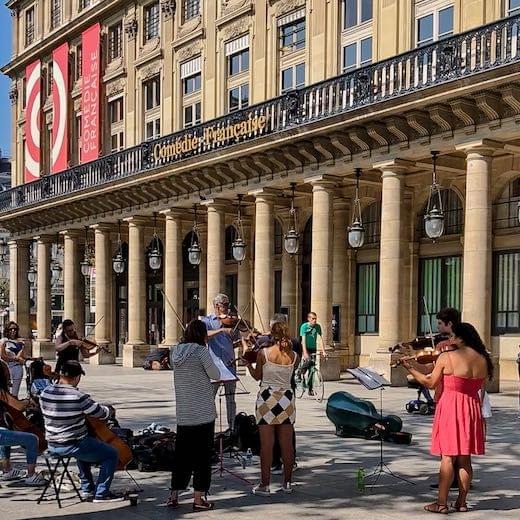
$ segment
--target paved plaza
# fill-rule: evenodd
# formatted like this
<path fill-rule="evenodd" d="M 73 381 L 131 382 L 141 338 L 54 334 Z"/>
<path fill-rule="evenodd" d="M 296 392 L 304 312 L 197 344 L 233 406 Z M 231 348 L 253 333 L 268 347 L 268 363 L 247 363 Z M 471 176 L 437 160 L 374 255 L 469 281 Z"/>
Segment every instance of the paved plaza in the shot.
<path fill-rule="evenodd" d="M 435 499 L 428 486 L 435 481 L 438 461 L 428 453 L 431 417 L 405 414 L 403 405 L 416 394 L 412 389 L 390 388 L 385 393 L 385 412 L 399 414 L 404 420 L 404 430 L 414 433 L 412 446 L 385 445 L 385 458 L 391 470 L 414 481 L 412 485 L 384 477 L 372 492 L 357 492 L 356 473 L 361 466 L 368 472 L 377 464 L 379 455 L 378 444 L 372 441 L 337 438 L 325 412 L 325 403 L 319 404 L 308 397 L 298 401 L 297 424 L 297 443 L 299 468 L 294 477 L 295 491 L 291 496 L 276 492 L 269 498 L 253 497 L 250 492 L 250 487 L 231 477 L 214 476 L 211 497 L 217 504 L 213 512 L 197 514 L 198 518 L 239 520 L 266 518 L 273 520 L 290 518 L 309 519 L 396 519 L 428 517 L 428 513 L 422 512 L 422 504 Z M 517 386 L 511 382 L 504 385 L 503 393 L 491 395 L 494 415 L 489 428 L 488 455 L 475 460 L 475 488 L 468 501 L 475 509 L 464 516 L 469 520 L 497 515 L 505 519 L 520 519 L 520 443 Z M 0 520 L 43 519 L 97 520 L 123 518 L 127 520 L 184 518 L 192 516 L 190 494 L 186 492 L 181 509 L 171 511 L 165 507 L 170 477 L 167 472 L 141 473 L 136 470 L 131 473 L 143 488 L 137 508 L 125 503 L 106 504 L 78 503 L 76 499 L 67 500 L 60 511 L 55 502 L 36 505 L 38 490 L 25 488 L 20 484 L 2 484 L 0 491 Z M 87 374 L 81 386 L 97 400 L 115 404 L 121 425 L 138 430 L 153 422 L 175 427 L 175 403 L 173 397 L 171 372 L 147 372 L 115 366 L 87 367 Z M 348 377 L 338 382 L 327 383 L 326 395 L 342 389 L 378 402 L 379 393 L 370 393 Z M 251 394 L 238 396 L 238 409 L 253 414 L 255 383 L 244 376 L 244 383 Z M 244 470 L 237 464 L 231 463 L 226 466 L 256 483 L 259 477 L 259 464 L 256 456 L 252 465 Z M 113 486 L 115 490 L 131 490 L 132 484 L 125 474 L 118 473 Z M 278 490 L 281 476 L 274 476 L 271 489 Z M 14 459 L 16 463 L 22 461 L 18 450 Z"/>

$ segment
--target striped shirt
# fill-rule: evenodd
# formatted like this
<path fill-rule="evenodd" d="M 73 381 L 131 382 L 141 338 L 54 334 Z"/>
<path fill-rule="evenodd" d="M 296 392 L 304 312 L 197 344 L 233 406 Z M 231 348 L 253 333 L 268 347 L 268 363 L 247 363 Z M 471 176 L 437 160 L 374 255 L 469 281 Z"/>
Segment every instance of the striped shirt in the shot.
<path fill-rule="evenodd" d="M 109 408 L 93 401 L 89 395 L 70 385 L 64 384 L 54 384 L 45 388 L 39 396 L 39 400 L 45 423 L 46 439 L 51 447 L 56 447 L 76 444 L 88 435 L 85 416 L 90 416 L 101 419 L 107 419 L 110 414 Z"/>

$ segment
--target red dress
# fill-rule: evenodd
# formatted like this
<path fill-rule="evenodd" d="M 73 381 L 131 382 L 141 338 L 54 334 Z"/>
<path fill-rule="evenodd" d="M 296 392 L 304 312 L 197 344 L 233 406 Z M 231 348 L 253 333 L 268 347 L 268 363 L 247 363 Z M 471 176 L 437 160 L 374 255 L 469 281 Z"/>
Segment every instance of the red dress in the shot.
<path fill-rule="evenodd" d="M 443 392 L 436 406 L 432 432 L 431 453 L 437 455 L 455 456 L 460 455 L 481 455 L 485 453 L 484 427 L 478 390 L 482 387 L 483 379 L 469 378 L 452 375 L 443 375 Z"/>

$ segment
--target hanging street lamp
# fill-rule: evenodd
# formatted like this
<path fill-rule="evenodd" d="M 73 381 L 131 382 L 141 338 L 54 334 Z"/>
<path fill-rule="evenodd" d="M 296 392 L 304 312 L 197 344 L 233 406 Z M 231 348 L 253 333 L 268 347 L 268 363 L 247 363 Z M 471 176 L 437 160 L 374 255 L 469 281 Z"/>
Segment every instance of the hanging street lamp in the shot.
<path fill-rule="evenodd" d="M 354 249 L 359 249 L 364 245 L 365 237 L 365 231 L 362 220 L 361 207 L 359 193 L 359 180 L 362 172 L 362 168 L 356 168 L 355 171 L 356 180 L 355 197 L 353 207 L 353 215 L 352 224 L 347 229 L 347 236 L 349 245 Z"/>
<path fill-rule="evenodd" d="M 288 231 L 284 235 L 284 246 L 285 250 L 289 255 L 294 256 L 298 251 L 299 247 L 300 235 L 297 230 L 298 229 L 297 222 L 297 213 L 296 209 L 294 205 L 295 197 L 295 191 L 296 183 L 292 181 L 291 186 L 291 205 L 289 213 L 292 218 L 291 226 Z"/>
<path fill-rule="evenodd" d="M 188 249 L 188 260 L 191 265 L 196 266 L 200 265 L 202 257 L 202 250 L 199 244 L 199 239 L 197 223 L 197 204 L 194 204 L 194 222 L 192 230 L 190 247 Z"/>
<path fill-rule="evenodd" d="M 112 263 L 113 271 L 118 275 L 124 273 L 126 266 L 126 260 L 124 256 L 123 251 L 121 237 L 121 222 L 122 221 L 118 220 L 118 230 L 117 247 L 116 252 L 112 259 Z"/>
<path fill-rule="evenodd" d="M 159 238 L 156 231 L 157 215 L 154 211 L 154 228 L 152 240 L 150 250 L 148 254 L 148 258 L 149 266 L 152 270 L 156 271 L 160 269 L 162 264 L 162 254 L 160 249 L 160 245 Z"/>
<path fill-rule="evenodd" d="M 241 208 L 241 204 L 243 195 L 239 193 L 238 198 L 238 211 L 236 220 L 235 225 L 237 233 L 236 237 L 232 244 L 232 253 L 235 260 L 240 263 L 245 260 L 246 256 L 246 249 L 247 245 L 243 238 L 244 236 L 242 219 Z"/>
<path fill-rule="evenodd" d="M 439 153 L 438 151 L 431 151 L 433 168 L 432 178 L 432 182 L 426 210 L 424 217 L 426 235 L 434 242 L 444 234 L 444 224 L 445 218 L 443 208 L 440 184 L 437 183 L 436 166 L 437 157 Z"/>
<path fill-rule="evenodd" d="M 92 252 L 88 240 L 88 228 L 89 227 L 85 226 L 85 246 L 84 257 L 82 261 L 80 262 L 81 270 L 82 275 L 85 277 L 89 276 L 92 264 Z"/>

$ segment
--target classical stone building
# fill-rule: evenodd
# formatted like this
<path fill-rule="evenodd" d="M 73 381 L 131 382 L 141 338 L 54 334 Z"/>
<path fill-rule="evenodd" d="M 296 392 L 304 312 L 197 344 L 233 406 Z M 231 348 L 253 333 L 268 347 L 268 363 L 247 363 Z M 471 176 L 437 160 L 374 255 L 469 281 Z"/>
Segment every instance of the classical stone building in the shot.
<path fill-rule="evenodd" d="M 520 334 L 520 247 L 518 205 L 520 198 L 520 16 L 520 2 L 511 0 L 301 0 L 123 1 L 9 0 L 13 18 L 13 58 L 2 70 L 12 78 L 13 189 L 0 194 L 0 224 L 11 231 L 11 316 L 27 331 L 29 245 L 36 241 L 38 350 L 49 353 L 51 280 L 52 244 L 58 242 L 63 249 L 64 314 L 82 327 L 85 321 L 85 283 L 89 284 L 97 342 L 110 345 L 112 354 L 93 360 L 102 364 L 121 354 L 125 365 L 135 366 L 153 344 L 173 344 L 181 333 L 176 314 L 184 321 L 211 307 L 214 294 L 225 290 L 242 313 L 262 329 L 274 311 L 286 312 L 294 332 L 309 310 L 317 311 L 329 348 L 334 349 L 326 368 L 331 378 L 348 365 L 388 362 L 385 348 L 428 331 L 436 312 L 445 305 L 460 307 L 464 319 L 474 323 L 500 363 L 500 377 L 513 377 Z M 347 244 L 347 230 L 360 210 L 365 244 L 356 250 Z M 443 218 L 443 234 L 432 243 L 424 225 L 437 223 L 434 205 Z M 298 236 L 298 252 L 290 256 L 283 246 L 292 227 Z M 239 263 L 232 256 L 237 237 L 247 243 L 245 259 Z M 202 247 L 200 263 L 192 266 L 193 252 L 193 242 Z"/>

